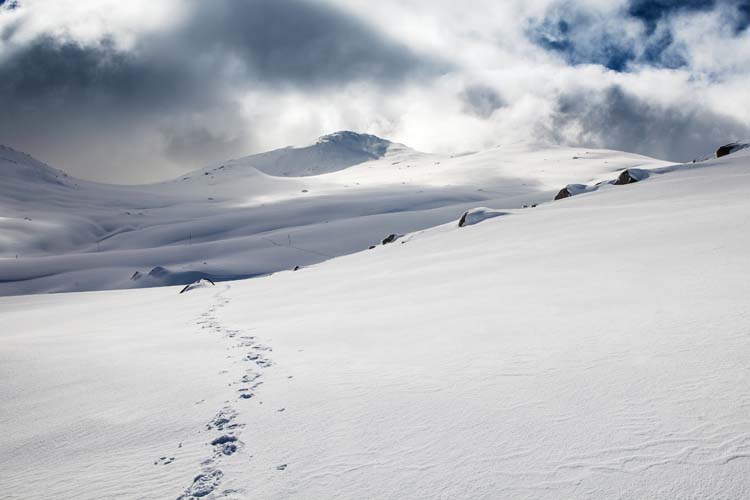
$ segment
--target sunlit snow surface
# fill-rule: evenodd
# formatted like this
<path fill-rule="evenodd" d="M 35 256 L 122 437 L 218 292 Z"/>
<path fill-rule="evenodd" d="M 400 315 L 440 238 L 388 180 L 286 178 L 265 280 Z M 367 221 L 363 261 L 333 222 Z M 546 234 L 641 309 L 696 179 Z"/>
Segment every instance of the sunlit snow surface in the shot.
<path fill-rule="evenodd" d="M 721 159 L 666 171 L 633 185 L 611 186 L 458 228 L 459 212 L 445 225 L 405 235 L 394 243 L 289 272 L 202 288 L 180 295 L 181 287 L 10 297 L 0 299 L 0 429 L 0 483 L 3 499 L 154 499 L 175 498 L 324 499 L 737 499 L 750 497 L 750 282 L 747 278 L 750 235 L 750 152 L 739 152 Z M 539 192 L 562 183 L 596 183 L 597 172 L 557 177 Z M 332 174 L 351 177 L 359 166 Z"/>
<path fill-rule="evenodd" d="M 456 220 L 467 210 L 481 205 L 496 209 L 515 209 L 549 200 L 566 184 L 612 180 L 626 167 L 654 168 L 668 164 L 636 155 L 616 152 L 565 148 L 537 149 L 530 145 L 506 146 L 472 154 L 448 156 L 426 154 L 370 136 L 341 133 L 327 136 L 307 148 L 289 148 L 219 164 L 164 183 L 142 186 L 115 186 L 91 183 L 71 178 L 11 149 L 0 149 L 0 295 L 144 287 L 190 283 L 202 277 L 217 281 L 263 275 L 363 250 L 392 233 L 403 234 Z"/>

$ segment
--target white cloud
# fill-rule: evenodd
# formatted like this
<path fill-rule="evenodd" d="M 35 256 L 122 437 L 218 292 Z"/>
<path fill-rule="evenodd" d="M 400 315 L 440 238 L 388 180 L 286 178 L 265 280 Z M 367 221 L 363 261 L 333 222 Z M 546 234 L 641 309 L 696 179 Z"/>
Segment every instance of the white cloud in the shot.
<path fill-rule="evenodd" d="M 113 104 L 103 122 L 94 116 L 68 116 L 71 125 L 65 133 L 13 134 L 9 123 L 0 123 L 0 142 L 8 141 L 80 176 L 133 181 L 168 177 L 211 161 L 290 144 L 303 144 L 333 130 L 350 129 L 378 134 L 423 150 L 458 151 L 524 140 L 586 141 L 679 159 L 685 147 L 675 139 L 673 151 L 617 124 L 596 120 L 596 106 L 606 106 L 613 87 L 626 95 L 617 104 L 648 112 L 651 119 L 663 127 L 677 126 L 670 120 L 697 119 L 716 122 L 703 125 L 728 135 L 746 133 L 750 128 L 750 32 L 738 33 L 726 22 L 733 6 L 723 2 L 714 10 L 678 11 L 660 20 L 661 33 L 668 33 L 685 64 L 671 70 L 638 57 L 628 62 L 628 71 L 617 73 L 596 64 L 571 65 L 564 51 L 547 50 L 528 38 L 528 24 L 553 12 L 575 9 L 598 20 L 575 38 L 585 62 L 593 45 L 618 33 L 635 43 L 634 53 L 642 54 L 648 42 L 642 22 L 627 15 L 628 2 L 599 0 L 471 1 L 382 0 L 377 3 L 347 0 L 321 2 L 287 1 L 272 9 L 262 0 L 245 2 L 237 12 L 237 27 L 251 10 L 274 17 L 263 22 L 283 32 L 268 31 L 268 39 L 240 37 L 218 10 L 235 8 L 232 3 L 167 0 L 161 2 L 127 1 L 25 0 L 20 9 L 0 13 L 0 61 L 7 61 L 42 37 L 70 40 L 90 48 L 108 36 L 122 55 L 125 69 L 114 77 L 135 79 L 155 61 L 180 78 L 161 77 L 164 86 L 176 88 L 140 114 Z M 481 88 L 487 100 L 481 112 L 467 105 L 467 92 Z M 110 82 L 106 93 L 112 100 L 137 98 Z M 313 14 L 321 23 L 329 19 L 333 28 L 316 31 L 303 23 Z M 560 104 L 574 97 L 582 100 L 575 114 L 560 112 Z M 708 134 L 696 147 L 709 151 L 720 137 Z M 27 98 L 4 92 L 0 99 L 13 99 L 14 110 Z M 603 129 L 594 134 L 580 119 L 590 119 Z M 198 11 L 201 17 L 200 29 L 187 29 Z M 292 13 L 282 14 L 278 7 L 305 11 L 299 19 Z M 28 119 L 31 131 L 44 112 Z M 94 137 L 98 146 L 79 147 Z M 76 105 L 59 111 L 74 115 Z M 333 39 L 320 42 L 318 38 L 332 33 Z M 283 46 L 274 45 L 281 39 L 293 40 Z M 302 51 L 303 57 L 295 60 L 294 51 Z M 105 155 L 96 148 L 118 153 Z"/>

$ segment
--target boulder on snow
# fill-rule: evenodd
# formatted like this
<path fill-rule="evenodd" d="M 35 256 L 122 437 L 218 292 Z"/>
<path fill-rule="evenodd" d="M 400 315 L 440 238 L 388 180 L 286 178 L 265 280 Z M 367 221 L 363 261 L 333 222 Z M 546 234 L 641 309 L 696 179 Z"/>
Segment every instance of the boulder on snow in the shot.
<path fill-rule="evenodd" d="M 573 195 L 570 190 L 567 187 L 563 188 L 555 195 L 554 200 L 554 201 L 566 198 L 573 196 Z"/>
<path fill-rule="evenodd" d="M 643 180 L 648 176 L 646 172 L 642 170 L 638 169 L 627 169 L 623 171 L 613 183 L 615 185 L 624 185 L 634 183 Z"/>
<path fill-rule="evenodd" d="M 459 228 L 476 224 L 484 220 L 508 214 L 509 213 L 484 207 L 477 207 L 479 208 L 474 208 L 467 211 L 463 214 L 458 223 Z"/>
<path fill-rule="evenodd" d="M 743 149 L 750 148 L 750 144 L 746 143 L 729 143 L 718 148 L 715 153 L 716 158 L 720 158 L 724 156 L 728 155 Z"/>
<path fill-rule="evenodd" d="M 385 237 L 381 242 L 382 245 L 386 245 L 394 242 L 404 236 L 398 234 L 392 233 Z"/>
<path fill-rule="evenodd" d="M 554 198 L 554 200 L 558 200 L 570 197 L 585 192 L 587 188 L 587 186 L 579 184 L 570 184 L 560 190 Z"/>
<path fill-rule="evenodd" d="M 202 278 L 194 282 L 185 286 L 179 293 L 181 294 L 194 289 L 215 286 L 215 283 L 211 280 L 206 278 Z"/>

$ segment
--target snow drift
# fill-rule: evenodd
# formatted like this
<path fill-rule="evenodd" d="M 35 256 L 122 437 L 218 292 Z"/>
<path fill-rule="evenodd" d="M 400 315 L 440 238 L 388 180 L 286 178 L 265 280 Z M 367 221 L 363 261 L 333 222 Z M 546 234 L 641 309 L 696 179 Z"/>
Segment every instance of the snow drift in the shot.
<path fill-rule="evenodd" d="M 507 215 L 509 213 L 503 211 L 490 209 L 485 207 L 478 207 L 465 212 L 459 220 L 458 225 L 459 227 L 470 226 L 491 218 Z"/>

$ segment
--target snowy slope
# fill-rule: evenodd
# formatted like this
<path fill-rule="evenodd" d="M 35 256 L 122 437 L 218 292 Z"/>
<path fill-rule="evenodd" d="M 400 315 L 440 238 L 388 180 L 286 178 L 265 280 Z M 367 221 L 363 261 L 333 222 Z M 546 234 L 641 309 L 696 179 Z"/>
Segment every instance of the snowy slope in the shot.
<path fill-rule="evenodd" d="M 426 154 L 368 135 L 342 132 L 323 137 L 309 147 L 289 148 L 215 165 L 169 182 L 142 186 L 111 186 L 73 179 L 24 155 L 6 148 L 0 151 L 0 295 L 142 287 L 189 283 L 204 276 L 218 281 L 267 274 L 366 249 L 389 234 L 417 231 L 456 219 L 467 209 L 481 205 L 496 209 L 514 209 L 551 200 L 560 189 L 573 182 L 590 183 L 613 179 L 625 168 L 658 168 L 669 164 L 626 153 L 518 144 L 455 157 Z"/>
<path fill-rule="evenodd" d="M 6 327 L 0 333 L 0 428 L 1 492 L 8 499 L 80 498 L 389 499 L 546 499 L 747 498 L 750 487 L 750 347 L 747 266 L 750 235 L 750 151 L 670 171 L 631 185 L 613 186 L 459 228 L 456 222 L 405 236 L 397 243 L 334 259 L 299 271 L 204 287 L 179 295 L 181 287 L 2 298 L 0 314 Z M 570 181 L 591 184 L 592 173 Z"/>

